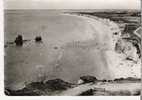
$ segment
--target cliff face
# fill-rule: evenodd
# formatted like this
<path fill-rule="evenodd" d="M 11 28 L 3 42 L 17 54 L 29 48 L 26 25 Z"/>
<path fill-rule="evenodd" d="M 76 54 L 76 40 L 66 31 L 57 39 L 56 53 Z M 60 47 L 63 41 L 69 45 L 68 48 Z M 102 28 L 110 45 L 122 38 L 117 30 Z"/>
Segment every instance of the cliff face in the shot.
<path fill-rule="evenodd" d="M 116 63 L 116 68 L 113 70 L 111 71 L 116 71 L 115 75 L 117 75 L 115 76 L 119 78 L 122 77 L 134 77 L 139 78 L 142 76 L 140 75 L 141 71 L 140 73 L 141 65 L 140 54 L 139 50 L 131 41 L 124 39 L 119 39 L 116 44 L 115 51 L 117 55 L 116 57 L 119 59 L 116 61 L 117 65 Z"/>

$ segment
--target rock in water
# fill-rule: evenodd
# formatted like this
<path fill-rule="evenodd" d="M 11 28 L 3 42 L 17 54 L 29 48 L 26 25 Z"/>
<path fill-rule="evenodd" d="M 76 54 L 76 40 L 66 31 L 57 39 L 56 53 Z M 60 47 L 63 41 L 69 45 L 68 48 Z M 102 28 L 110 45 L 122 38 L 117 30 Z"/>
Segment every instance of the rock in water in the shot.
<path fill-rule="evenodd" d="M 23 44 L 23 39 L 22 35 L 18 35 L 15 40 L 16 45 L 18 46 L 22 46 Z"/>
<path fill-rule="evenodd" d="M 37 36 L 35 39 L 36 42 L 41 42 L 42 40 L 41 36 Z"/>

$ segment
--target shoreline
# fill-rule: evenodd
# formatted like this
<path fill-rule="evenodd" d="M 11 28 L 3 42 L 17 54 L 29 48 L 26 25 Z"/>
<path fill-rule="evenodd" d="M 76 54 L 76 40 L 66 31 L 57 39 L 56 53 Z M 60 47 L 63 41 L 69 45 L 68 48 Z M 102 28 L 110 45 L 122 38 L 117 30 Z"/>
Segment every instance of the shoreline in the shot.
<path fill-rule="evenodd" d="M 79 16 L 78 15 L 71 15 L 69 14 L 70 16 L 75 16 L 81 18 L 85 20 L 85 22 L 88 22 L 90 26 L 91 25 L 92 27 L 97 27 L 96 24 L 95 25 L 93 25 L 95 23 L 95 21 L 101 23 L 100 26 L 105 23 L 103 23 L 104 19 L 102 19 L 101 18 L 99 20 L 95 19 L 95 21 L 94 20 L 93 18 L 90 17 L 86 17 L 85 15 L 84 16 L 81 16 L 79 15 Z M 107 52 L 107 54 L 105 55 L 107 60 L 107 56 L 111 63 L 112 61 L 114 61 L 112 55 L 114 54 L 114 52 Z M 117 72 L 117 70 L 114 70 L 112 69 L 113 72 L 115 73 L 115 72 Z M 103 25 L 104 26 L 107 27 L 107 25 Z M 122 68 L 122 71 L 125 70 Z M 97 17 L 94 17 L 94 18 L 97 18 Z M 102 20 L 99 22 L 99 20 Z M 96 34 L 99 34 L 99 33 L 96 33 Z M 115 58 L 115 55 L 114 55 L 114 58 Z M 110 64 L 110 66 L 113 66 Z M 108 33 L 110 33 L 107 31 Z M 110 57 L 111 59 L 109 59 Z M 103 47 L 103 46 L 100 46 Z M 125 73 L 122 73 L 125 74 Z M 114 30 L 114 31 L 116 31 Z M 89 20 L 89 21 L 88 21 Z M 93 26 L 92 25 L 93 25 Z M 102 29 L 103 29 L 103 28 Z M 98 30 L 99 30 L 99 29 Z M 92 32 L 92 31 L 91 31 Z M 112 33 L 112 32 L 111 32 Z M 104 41 L 103 41 L 104 42 Z M 103 44 L 103 43 L 102 43 Z M 111 51 L 111 50 L 110 50 Z M 109 61 L 108 61 L 109 62 Z M 113 67 L 114 67 L 114 66 Z M 116 67 L 116 66 L 115 66 Z M 127 73 L 126 74 L 127 74 Z"/>

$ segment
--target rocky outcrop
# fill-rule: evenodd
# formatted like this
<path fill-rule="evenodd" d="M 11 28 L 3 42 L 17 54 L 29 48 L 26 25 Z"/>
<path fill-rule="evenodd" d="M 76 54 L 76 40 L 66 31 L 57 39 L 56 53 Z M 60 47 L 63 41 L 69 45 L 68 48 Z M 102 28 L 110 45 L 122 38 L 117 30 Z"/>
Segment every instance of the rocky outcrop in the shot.
<path fill-rule="evenodd" d="M 72 87 L 73 84 L 66 82 L 60 79 L 56 79 L 52 80 L 47 80 L 49 81 L 45 82 L 46 86 L 47 87 L 52 90 L 65 90 Z"/>
<path fill-rule="evenodd" d="M 35 39 L 36 42 L 42 42 L 42 37 L 40 36 L 36 36 Z"/>
<path fill-rule="evenodd" d="M 17 46 L 22 46 L 23 44 L 23 39 L 22 35 L 18 35 L 15 40 L 14 42 L 15 42 Z"/>
<path fill-rule="evenodd" d="M 81 93 L 81 94 L 78 95 L 80 96 L 89 96 L 94 95 L 94 90 L 92 89 L 90 89 L 86 91 Z"/>
<path fill-rule="evenodd" d="M 138 78 L 128 77 L 126 78 L 118 78 L 114 79 L 114 82 L 122 82 L 126 81 L 129 82 L 127 81 L 134 82 L 140 82 L 142 80 Z"/>
<path fill-rule="evenodd" d="M 70 83 L 64 81 L 60 79 L 52 79 L 54 80 L 49 80 L 46 82 L 33 82 L 26 85 L 23 89 L 19 90 L 15 90 L 5 89 L 5 94 L 11 96 L 31 96 L 46 95 L 50 95 L 54 92 L 57 91 L 61 91 L 65 90 L 69 88 L 72 88 L 74 85 Z"/>
<path fill-rule="evenodd" d="M 123 39 L 119 39 L 116 44 L 115 47 L 115 51 L 118 53 L 125 55 L 126 60 L 130 60 L 136 62 L 137 62 L 140 56 L 141 56 L 140 51 L 139 45 L 137 41 L 135 40 L 130 39 L 132 38 L 121 38 Z"/>
<path fill-rule="evenodd" d="M 98 81 L 98 79 L 97 78 L 93 76 L 87 75 L 88 76 L 84 76 L 80 77 L 80 80 L 82 80 L 82 83 L 88 83 L 93 82 L 94 83 Z"/>

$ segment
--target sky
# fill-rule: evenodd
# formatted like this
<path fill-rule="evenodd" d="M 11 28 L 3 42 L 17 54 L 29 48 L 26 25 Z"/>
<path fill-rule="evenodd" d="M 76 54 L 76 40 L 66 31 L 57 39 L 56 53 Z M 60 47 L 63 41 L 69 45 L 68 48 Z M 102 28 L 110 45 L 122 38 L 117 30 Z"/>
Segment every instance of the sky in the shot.
<path fill-rule="evenodd" d="M 7 9 L 140 9 L 141 0 L 4 0 L 4 8 Z"/>

